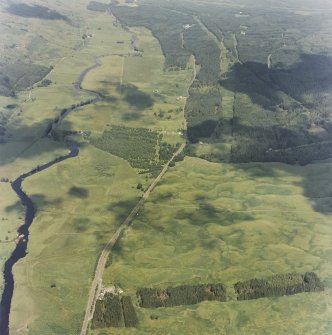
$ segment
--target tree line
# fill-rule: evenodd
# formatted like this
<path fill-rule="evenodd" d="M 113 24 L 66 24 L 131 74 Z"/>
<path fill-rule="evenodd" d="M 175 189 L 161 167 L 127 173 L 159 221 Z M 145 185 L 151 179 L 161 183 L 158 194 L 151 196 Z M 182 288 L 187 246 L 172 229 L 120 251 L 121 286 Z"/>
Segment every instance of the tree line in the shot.
<path fill-rule="evenodd" d="M 167 307 L 196 304 L 206 300 L 211 300 L 226 301 L 227 299 L 225 286 L 220 283 L 218 284 L 185 285 L 174 287 L 169 287 L 165 289 L 155 288 L 141 288 L 137 290 L 137 294 L 140 307 L 146 308 Z"/>
<path fill-rule="evenodd" d="M 304 292 L 316 292 L 324 290 L 324 286 L 317 275 L 313 272 L 306 272 L 305 274 L 293 273 L 275 275 L 267 278 L 261 279 L 255 278 L 247 281 L 235 283 L 234 287 L 238 300 L 248 300 L 266 297 L 274 297 L 278 296 L 291 295 Z"/>

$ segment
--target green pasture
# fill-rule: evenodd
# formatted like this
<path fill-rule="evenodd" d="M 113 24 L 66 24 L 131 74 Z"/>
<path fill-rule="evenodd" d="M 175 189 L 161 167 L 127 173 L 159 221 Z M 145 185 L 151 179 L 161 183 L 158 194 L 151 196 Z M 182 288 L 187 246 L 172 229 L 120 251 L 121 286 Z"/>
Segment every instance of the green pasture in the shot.
<path fill-rule="evenodd" d="M 137 309 L 140 325 L 137 331 L 121 330 L 118 334 L 190 334 L 281 334 L 311 334 L 315 331 L 320 334 L 328 334 L 331 329 L 331 280 L 332 276 L 331 247 L 332 240 L 330 190 L 326 183 L 330 178 L 331 161 L 319 162 L 303 167 L 280 164 L 244 164 L 235 165 L 210 163 L 196 158 L 188 158 L 171 169 L 153 193 L 131 228 L 115 248 L 111 255 L 112 265 L 104 271 L 104 285 L 118 285 L 137 302 L 135 291 L 141 287 L 164 287 L 188 284 L 225 283 L 230 301 L 226 303 L 205 302 L 195 306 L 152 309 Z M 277 273 L 315 271 L 325 283 L 326 291 L 319 293 L 305 293 L 294 296 L 245 302 L 236 302 L 232 284 L 253 278 L 263 278 Z M 158 320 L 150 320 L 151 314 L 160 316 Z M 103 330 L 92 334 L 112 334 Z"/>
<path fill-rule="evenodd" d="M 124 124 L 130 127 L 144 127 L 165 132 L 176 137 L 178 130 L 184 129 L 183 114 L 183 109 L 186 101 L 187 93 L 193 75 L 190 66 L 186 70 L 176 71 L 163 71 L 164 57 L 158 42 L 147 29 L 139 28 L 130 29 L 138 37 L 138 48 L 143 50 L 141 57 L 132 51 L 131 55 L 119 55 L 117 51 L 114 55 L 100 58 L 101 66 L 91 71 L 86 77 L 83 83 L 83 87 L 91 90 L 95 90 L 105 95 L 104 101 L 98 104 L 95 108 L 112 110 L 109 114 L 109 124 Z M 180 140 L 178 135 L 176 140 Z"/>
<path fill-rule="evenodd" d="M 109 13 L 88 11 L 86 7 L 89 1 L 39 0 L 34 3 L 49 7 L 68 17 L 71 23 L 12 16 L 0 4 L 1 26 L 4 38 L 0 40 L 1 61 L 14 63 L 20 60 L 54 68 L 46 77 L 52 82 L 45 88 L 36 83 L 31 89 L 17 93 L 16 98 L 0 96 L 0 121 L 5 123 L 6 132 L 0 145 L 0 176 L 12 180 L 23 173 L 68 152 L 64 142 L 45 137 L 45 131 L 63 109 L 95 97 L 92 93 L 76 90 L 73 85 L 83 71 L 101 62 L 84 77 L 83 88 L 101 93 L 104 100 L 77 109 L 67 116 L 55 134 L 78 132 L 73 138 L 81 143 L 79 156 L 69 159 L 25 180 L 22 187 L 36 205 L 37 214 L 30 231 L 28 255 L 14 267 L 15 286 L 10 317 L 10 333 L 14 335 L 78 334 L 80 329 L 96 262 L 103 247 L 134 206 L 151 180 L 131 167 L 127 161 L 97 148 L 88 141 L 100 137 L 113 126 L 150 129 L 163 135 L 163 141 L 173 145 L 183 141 L 181 130 L 186 128 L 184 110 L 195 67 L 202 70 L 203 65 L 210 64 L 201 73 L 216 78 L 216 59 L 221 70 L 222 85 L 218 86 L 220 106 L 213 105 L 208 113 L 220 113 L 222 121 L 209 138 L 202 138 L 190 148 L 192 154 L 211 160 L 230 160 L 233 141 L 232 124 L 235 112 L 243 120 L 236 139 L 245 148 L 253 131 L 253 138 L 274 122 L 296 123 L 285 109 L 292 110 L 296 94 L 301 103 L 324 102 L 320 109 L 327 107 L 330 96 L 326 89 L 322 95 L 314 94 L 321 81 L 311 71 L 304 81 L 312 76 L 316 80 L 303 92 L 292 82 L 283 79 L 281 70 L 276 77 L 283 89 L 292 91 L 286 96 L 280 89 L 274 97 L 274 90 L 263 91 L 266 85 L 252 73 L 266 70 L 254 64 L 235 65 L 234 36 L 238 38 L 240 59 L 245 62 L 261 60 L 265 63 L 271 47 L 280 40 L 281 32 L 272 44 L 250 30 L 265 27 L 271 16 L 239 15 L 232 5 L 223 3 L 226 8 L 202 6 L 196 1 L 193 7 L 170 11 L 157 5 L 138 9 L 153 29 L 164 27 L 158 36 L 164 49 L 175 50 L 168 60 L 168 66 L 180 64 L 186 59 L 191 59 L 184 70 L 164 70 L 165 56 L 158 41 L 148 29 L 136 27 L 135 14 L 128 18 L 134 27 L 124 31 Z M 332 334 L 331 291 L 332 287 L 331 160 L 317 161 L 304 167 L 273 163 L 219 164 L 188 157 L 168 171 L 130 227 L 112 251 L 104 277 L 104 286 L 117 285 L 132 299 L 139 319 L 138 329 L 103 329 L 90 331 L 92 335 L 123 334 L 302 334 Z M 318 293 L 306 293 L 288 297 L 237 302 L 233 288 L 235 282 L 290 272 L 304 273 L 313 270 L 325 283 L 326 291 Z M 170 287 L 222 282 L 227 288 L 229 302 L 203 302 L 197 305 L 155 309 L 139 309 L 135 291 L 141 287 Z M 295 65 L 300 51 L 329 54 L 330 31 L 327 23 L 310 32 L 302 31 L 304 14 L 295 23 L 283 14 L 281 23 L 272 21 L 275 28 L 287 23 L 286 48 L 273 50 L 272 64 Z M 8 257 L 15 243 L 5 243 L 15 238 L 17 228 L 23 221 L 23 209 L 8 183 L 0 183 L 0 265 Z M 221 57 L 208 62 L 209 52 L 204 49 L 204 28 L 201 33 L 203 44 L 197 43 L 190 29 L 184 36 L 188 48 L 201 52 L 197 65 L 177 41 L 185 23 L 191 23 L 192 15 L 180 11 L 200 13 L 203 8 L 202 23 L 220 40 Z M 311 117 L 302 124 L 319 137 L 327 135 L 320 123 L 320 112 L 310 114 L 301 109 L 295 117 Z M 327 59 L 319 58 L 304 61 L 291 71 L 301 74 L 301 66 L 327 64 Z M 201 86 L 197 91 L 209 93 L 203 101 L 198 93 L 196 103 L 204 105 L 216 90 Z M 239 28 L 247 21 L 252 24 L 247 35 L 240 35 Z M 137 10 L 129 3 L 121 0 L 122 10 Z M 130 45 L 133 37 L 137 37 L 136 52 Z M 152 22 L 157 12 L 161 26 Z M 262 54 L 257 46 L 260 42 L 265 48 Z M 165 21 L 164 11 L 171 18 Z M 275 30 L 269 36 L 274 38 Z"/>
<path fill-rule="evenodd" d="M 65 161 L 26 180 L 22 187 L 32 199 L 37 209 L 37 215 L 30 230 L 29 251 L 28 256 L 14 267 L 15 287 L 10 318 L 10 329 L 12 334 L 22 334 L 28 330 L 33 334 L 76 334 L 80 328 L 93 273 L 100 251 L 137 202 L 142 193 L 136 186 L 141 183 L 145 189 L 150 183 L 149 178 L 139 174 L 124 160 L 101 151 L 88 143 L 86 135 L 99 136 L 109 126 L 114 124 L 133 127 L 143 127 L 160 131 L 164 129 L 163 138 L 172 145 L 182 140 L 177 130 L 183 127 L 183 106 L 186 99 L 177 99 L 178 95 L 184 95 L 190 83 L 191 69 L 176 73 L 163 73 L 163 56 L 158 45 L 147 30 L 138 31 L 149 60 L 142 63 L 145 54 L 135 66 L 136 57 L 118 56 L 132 52 L 129 48 L 130 34 L 114 26 L 110 15 L 88 12 L 85 23 L 89 32 L 93 35 L 80 50 L 60 61 L 48 77 L 52 82 L 51 86 L 33 89 L 30 96 L 36 98 L 25 103 L 26 115 L 20 122 L 15 119 L 10 123 L 15 139 L 4 146 L 9 162 L 0 167 L 4 175 L 14 179 L 17 175 L 67 152 L 65 144 L 46 138 L 40 138 L 40 134 L 46 129 L 47 124 L 59 115 L 62 109 L 90 98 L 92 94 L 76 91 L 73 86 L 80 72 L 95 64 L 96 59 L 100 57 L 102 65 L 90 71 L 83 83 L 84 88 L 98 91 L 107 97 L 99 103 L 77 109 L 68 116 L 57 130 L 57 135 L 70 130 L 79 132 L 74 139 L 82 143 L 79 156 Z M 100 83 L 106 80 L 119 84 L 120 78 L 116 71 L 119 61 L 124 61 L 124 69 L 128 61 L 131 70 L 136 67 L 136 75 L 126 75 L 126 84 L 135 85 L 139 91 L 152 93 L 153 82 L 162 83 L 167 97 L 167 104 L 160 98 L 154 105 L 158 104 L 173 117 L 169 109 L 182 108 L 173 119 L 160 120 L 153 115 L 153 110 L 140 109 L 130 105 L 119 91 L 116 102 L 109 98 L 117 86 L 111 87 L 111 93 L 103 91 Z M 128 121 L 124 113 L 144 113 L 141 119 Z M 144 82 L 137 79 L 140 71 L 147 71 L 151 68 L 151 72 Z M 21 92 L 22 100 L 29 96 L 30 92 Z M 13 195 L 12 204 L 19 207 Z M 150 115 L 155 119 L 146 124 Z M 22 133 L 18 128 L 22 121 Z M 18 152 L 14 160 L 14 148 Z M 32 143 L 27 142 L 27 136 Z"/>
<path fill-rule="evenodd" d="M 26 180 L 23 185 L 24 189 L 31 197 L 37 209 L 37 215 L 30 229 L 29 254 L 14 267 L 15 287 L 11 315 L 11 329 L 13 334 L 18 334 L 21 327 L 28 322 L 30 331 L 34 334 L 57 333 L 62 326 L 61 334 L 76 334 L 80 327 L 88 293 L 98 255 L 109 238 L 124 219 L 129 211 L 137 202 L 141 192 L 135 188 L 140 178 L 126 162 L 92 147 L 81 148 L 79 157 L 70 159 Z M 57 286 L 52 288 L 52 283 Z"/>
<path fill-rule="evenodd" d="M 14 270 L 15 284 L 10 325 L 12 333 L 24 333 L 28 328 L 41 334 L 54 333 L 65 320 L 69 320 L 64 333 L 71 333 L 72 329 L 79 329 L 86 301 L 87 294 L 98 254 L 106 241 L 139 197 L 140 193 L 136 188 L 138 182 L 145 182 L 122 160 L 103 153 L 93 147 L 80 151 L 80 157 L 64 162 L 25 181 L 23 185 L 25 191 L 32 197 L 37 209 L 36 230 L 31 229 L 31 238 L 29 242 L 29 255 Z M 126 40 L 126 34 L 119 28 L 114 27 L 111 16 L 100 16 L 87 11 L 83 2 L 75 5 L 67 4 L 78 16 L 82 16 L 82 28 L 59 24 L 50 24 L 41 20 L 16 17 L 17 30 L 23 24 L 29 24 L 30 33 L 36 35 L 37 30 L 43 36 L 48 36 L 51 47 L 46 43 L 43 47 L 43 54 L 52 53 L 54 58 L 47 56 L 45 64 L 52 64 L 54 68 L 47 77 L 53 82 L 47 87 L 38 87 L 19 93 L 16 98 L 0 97 L 0 105 L 17 104 L 15 109 L 8 111 L 3 107 L 1 111 L 8 113 L 7 133 L 11 135 L 0 148 L 1 165 L 0 176 L 13 180 L 19 175 L 68 152 L 64 143 L 54 141 L 43 137 L 48 126 L 60 113 L 62 109 L 90 98 L 90 94 L 77 91 L 73 85 L 82 71 L 94 64 L 94 59 L 100 55 L 111 53 L 116 46 L 120 52 L 129 50 L 128 43 L 118 47 L 114 32 Z M 24 221 L 23 209 L 8 183 L 1 183 L 1 201 L 0 218 L 4 218 L 1 228 L 1 241 L 10 240 L 16 237 L 16 229 Z M 14 243 L 2 243 L 1 262 L 6 259 L 14 247 Z M 103 198 L 99 203 L 91 202 L 92 206 L 87 206 L 85 198 L 91 193 L 94 198 Z M 86 30 L 93 36 L 87 41 L 82 42 L 80 33 Z M 56 279 L 62 290 L 48 290 Z M 29 54 L 34 60 L 44 64 L 37 54 Z M 27 36 L 19 35 L 15 39 L 27 40 Z M 54 302 L 53 311 L 48 308 L 50 300 Z M 85 163 L 92 166 L 89 173 L 85 168 Z M 73 262 L 68 262 L 70 254 L 74 257 Z M 15 35 L 15 29 L 11 29 L 10 34 Z M 84 183 L 89 184 L 87 188 L 80 185 Z M 60 38 L 63 48 L 57 43 Z M 72 300 L 68 302 L 68 291 Z M 72 129 L 67 121 L 66 128 Z M 79 278 L 83 278 L 78 282 L 74 281 Z M 68 274 L 61 279 L 63 273 Z M 80 234 L 81 239 L 75 239 Z M 34 45 L 33 50 L 39 49 Z M 65 187 L 61 189 L 62 182 Z"/>
<path fill-rule="evenodd" d="M 66 8 L 80 18 L 81 27 L 69 25 L 63 22 L 50 22 L 43 20 L 10 16 L 5 10 L 5 6 L 1 7 L 2 24 L 5 28 L 2 41 L 5 51 L 2 55 L 5 61 L 13 62 L 17 59 L 13 56 L 22 57 L 21 52 L 26 52 L 31 62 L 55 67 L 46 77 L 53 82 L 47 87 L 38 87 L 38 83 L 29 90 L 18 93 L 16 98 L 0 96 L 0 119 L 4 117 L 6 130 L 5 143 L 0 144 L 0 176 L 13 180 L 19 175 L 53 159 L 58 156 L 67 152 L 64 144 L 55 142 L 44 137 L 46 130 L 53 120 L 59 116 L 62 109 L 90 98 L 90 94 L 79 92 L 72 86 L 82 71 L 94 64 L 95 57 L 111 52 L 115 46 L 122 50 L 129 50 L 128 43 L 121 46 L 116 44 L 116 37 L 114 33 L 126 35 L 121 29 L 114 27 L 111 16 L 99 16 L 86 10 L 86 3 L 82 2 L 74 4 L 48 1 L 49 6 L 60 11 Z M 35 53 L 38 48 L 35 44 L 31 49 L 25 47 L 34 36 L 38 36 L 46 42 L 40 46 L 40 53 Z M 82 42 L 81 31 L 88 31 L 92 36 L 88 41 Z M 10 42 L 18 46 L 11 54 L 12 49 L 4 47 Z M 6 106 L 15 104 L 16 107 L 9 110 Z M 28 32 L 23 31 L 24 27 L 28 27 Z M 11 230 L 16 230 L 16 224 Z M 43 5 L 47 5 L 44 0 Z"/>
<path fill-rule="evenodd" d="M 17 200 L 16 196 L 12 190 L 10 183 L 2 183 L 1 181 L 0 186 L 0 234 L 1 238 L 0 247 L 0 261 L 2 265 L 10 256 L 12 251 L 15 246 L 15 240 L 17 236 L 16 228 L 21 223 L 24 216 L 23 209 L 21 205 L 17 204 Z M 3 289 L 3 278 L 1 275 L 0 284 L 0 291 L 4 290 Z"/>

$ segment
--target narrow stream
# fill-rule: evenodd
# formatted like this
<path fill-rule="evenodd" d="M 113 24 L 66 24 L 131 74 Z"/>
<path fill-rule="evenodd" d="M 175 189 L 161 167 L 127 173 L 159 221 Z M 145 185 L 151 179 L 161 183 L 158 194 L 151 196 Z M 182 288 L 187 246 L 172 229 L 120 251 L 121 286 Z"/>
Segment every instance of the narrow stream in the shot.
<path fill-rule="evenodd" d="M 9 319 L 11 304 L 14 288 L 14 279 L 12 271 L 13 267 L 18 261 L 26 256 L 29 237 L 29 229 L 34 219 L 36 212 L 32 200 L 22 189 L 22 183 L 25 179 L 67 159 L 78 156 L 79 152 L 79 144 L 73 141 L 67 141 L 69 152 L 68 154 L 59 157 L 24 174 L 18 177 L 11 185 L 21 202 L 25 208 L 25 215 L 24 224 L 19 227 L 17 231 L 19 238 L 15 249 L 8 260 L 5 262 L 3 275 L 5 284 L 0 303 L 0 335 L 9 335 Z M 88 68 L 81 73 L 78 80 L 73 86 L 77 89 L 94 95 L 96 97 L 83 105 L 93 104 L 103 99 L 103 96 L 97 92 L 83 89 L 82 87 L 82 83 L 87 73 L 92 70 L 101 65 L 99 58 L 96 58 L 94 65 Z M 62 114 L 58 120 L 54 122 L 51 128 L 46 132 L 49 137 L 52 133 L 61 123 L 68 114 L 81 106 L 76 104 L 76 106 L 68 109 L 66 113 Z"/>

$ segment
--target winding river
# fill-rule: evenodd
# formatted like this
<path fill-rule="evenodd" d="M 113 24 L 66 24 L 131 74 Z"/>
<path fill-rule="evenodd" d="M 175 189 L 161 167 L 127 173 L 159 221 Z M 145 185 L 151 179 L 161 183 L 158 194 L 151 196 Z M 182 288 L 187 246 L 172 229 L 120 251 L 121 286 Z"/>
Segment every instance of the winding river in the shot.
<path fill-rule="evenodd" d="M 79 152 L 79 144 L 73 141 L 67 141 L 69 152 L 68 154 L 61 156 L 30 171 L 19 176 L 16 180 L 11 183 L 12 188 L 19 198 L 25 209 L 25 217 L 23 225 L 20 226 L 17 231 L 19 238 L 18 238 L 16 247 L 9 259 L 5 262 L 4 269 L 4 279 L 5 285 L 0 304 L 0 335 L 9 335 L 9 319 L 11 304 L 14 288 L 14 279 L 12 271 L 13 267 L 18 261 L 26 256 L 29 237 L 29 229 L 33 222 L 36 212 L 32 200 L 22 189 L 22 183 L 25 179 L 65 160 L 78 156 Z M 94 99 L 89 100 L 81 104 L 76 105 L 66 110 L 52 125 L 46 132 L 47 136 L 51 136 L 53 131 L 57 128 L 68 114 L 78 108 L 84 105 L 93 104 L 103 99 L 103 96 L 98 92 L 82 88 L 82 83 L 87 73 L 101 65 L 100 59 L 96 57 L 94 65 L 84 70 L 80 75 L 74 86 L 77 89 L 95 95 Z"/>

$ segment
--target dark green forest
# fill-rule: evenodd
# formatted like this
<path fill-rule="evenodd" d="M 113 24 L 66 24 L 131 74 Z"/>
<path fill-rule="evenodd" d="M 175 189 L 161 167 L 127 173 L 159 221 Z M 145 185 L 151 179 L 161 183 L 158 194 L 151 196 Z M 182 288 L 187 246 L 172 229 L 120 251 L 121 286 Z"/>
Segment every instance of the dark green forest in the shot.
<path fill-rule="evenodd" d="M 124 319 L 125 327 L 137 327 L 138 323 L 138 319 L 132 302 L 131 297 L 127 296 L 123 296 L 121 300 L 122 307 Z"/>
<path fill-rule="evenodd" d="M 194 286 L 186 285 L 175 287 L 169 287 L 165 289 L 151 288 L 142 288 L 137 291 L 140 307 L 146 308 L 167 307 L 172 307 L 182 305 L 191 305 L 208 300 L 227 301 L 226 290 L 223 284 L 204 284 Z"/>
<path fill-rule="evenodd" d="M 124 323 L 121 302 L 119 296 L 111 294 L 106 294 L 103 300 L 97 300 L 95 310 L 94 317 L 92 321 L 92 328 L 115 327 L 123 327 Z"/>
<path fill-rule="evenodd" d="M 316 274 L 312 272 L 308 272 L 304 274 L 293 273 L 277 275 L 263 279 L 253 279 L 243 282 L 239 282 L 234 285 L 238 300 L 248 300 L 266 297 L 272 297 L 296 294 L 306 292 L 316 292 L 324 290 L 324 286 Z"/>
<path fill-rule="evenodd" d="M 158 134 L 158 133 L 145 128 L 133 128 L 118 126 L 115 125 L 104 131 L 100 137 L 95 138 L 91 138 L 91 143 L 102 150 L 120 157 L 128 161 L 131 166 L 140 170 L 141 173 L 149 173 L 154 176 L 158 174 L 166 162 L 171 158 L 177 147 L 163 142 L 163 136 Z"/>
<path fill-rule="evenodd" d="M 109 293 L 107 293 L 102 300 L 97 300 L 94 316 L 92 323 L 92 328 L 121 327 L 137 327 L 138 323 L 138 319 L 131 299 L 129 296 L 120 297 L 120 296 Z"/>
<path fill-rule="evenodd" d="M 10 96 L 15 97 L 18 92 L 32 86 L 34 84 L 42 79 L 50 72 L 51 68 L 39 65 L 26 63 L 22 62 L 17 62 L 12 64 L 0 64 L 0 95 L 6 96 Z"/>
<path fill-rule="evenodd" d="M 251 162 L 282 162 L 292 164 L 306 164 L 314 160 L 331 158 L 332 124 L 331 112 L 332 96 L 332 50 L 317 33 L 332 29 L 328 14 L 322 11 L 301 15 L 286 7 L 282 9 L 261 5 L 259 1 L 245 7 L 245 11 L 240 10 L 238 4 L 227 6 L 215 3 L 208 6 L 189 1 L 166 1 L 142 1 L 138 7 L 118 6 L 114 4 L 110 6 L 113 13 L 124 26 L 143 26 L 151 30 L 160 43 L 165 57 L 165 70 L 172 70 L 185 67 L 190 55 L 194 55 L 199 70 L 190 90 L 185 112 L 188 128 L 188 154 L 195 155 L 195 144 L 201 141 L 212 144 L 225 143 L 230 145 L 230 154 L 205 154 L 204 158 L 212 161 Z M 233 107 L 223 104 L 225 91 L 234 95 Z M 311 39 L 316 38 L 314 47 Z M 228 65 L 222 71 L 222 64 Z"/>
<path fill-rule="evenodd" d="M 158 141 L 158 134 L 147 129 L 143 128 L 129 128 L 115 125 L 103 133 L 101 137 L 92 140 L 92 144 L 100 149 L 126 159 L 133 167 L 141 169 L 149 169 L 152 164 L 156 161 L 156 152 Z"/>

